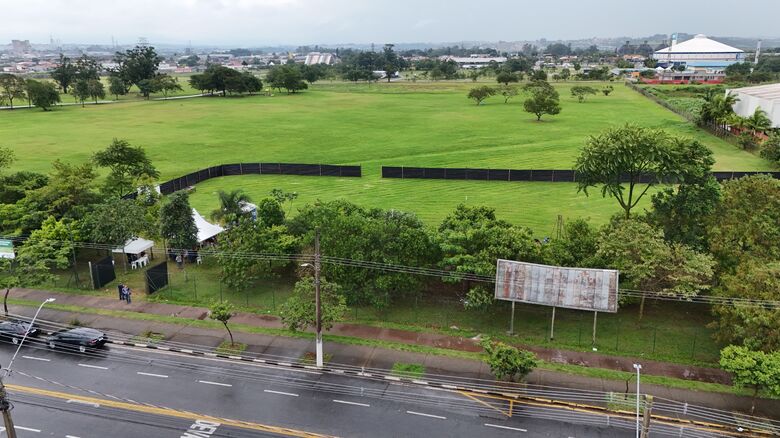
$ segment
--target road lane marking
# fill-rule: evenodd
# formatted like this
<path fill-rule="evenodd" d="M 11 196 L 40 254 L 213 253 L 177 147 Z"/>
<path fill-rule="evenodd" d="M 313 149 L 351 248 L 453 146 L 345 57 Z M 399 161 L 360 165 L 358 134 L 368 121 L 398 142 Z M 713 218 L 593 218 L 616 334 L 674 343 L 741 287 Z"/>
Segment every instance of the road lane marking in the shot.
<path fill-rule="evenodd" d="M 154 377 L 163 378 L 167 378 L 170 376 L 166 375 L 158 374 L 141 372 L 137 372 L 138 376 L 139 375 Z"/>
<path fill-rule="evenodd" d="M 368 404 L 354 402 L 346 401 L 335 399 L 333 399 L 333 402 L 344 404 L 359 406 L 366 407 L 370 407 L 370 405 Z"/>
<path fill-rule="evenodd" d="M 232 384 L 228 384 L 224 383 L 209 381 L 200 380 L 197 382 L 205 384 L 221 386 L 228 387 L 232 387 Z"/>
<path fill-rule="evenodd" d="M 79 404 L 86 405 L 97 408 L 101 406 L 97 403 L 89 402 L 77 399 L 70 399 L 65 402 L 68 403 Z"/>
<path fill-rule="evenodd" d="M 105 370 L 109 370 L 107 369 L 109 368 L 100 366 L 95 365 L 85 364 L 79 363 L 78 366 L 89 368 Z"/>
<path fill-rule="evenodd" d="M 79 438 L 81 437 L 70 435 L 66 435 L 65 438 Z"/>
<path fill-rule="evenodd" d="M 285 392 L 270 390 L 267 389 L 263 392 L 270 393 L 281 395 L 291 396 L 298 397 L 299 395 L 297 394 Z"/>
<path fill-rule="evenodd" d="M 32 432 L 40 433 L 42 431 L 38 429 L 37 429 L 19 426 L 14 426 L 14 428 L 18 430 L 22 430 Z"/>
<path fill-rule="evenodd" d="M 248 430 L 267 432 L 274 434 L 302 438 L 331 438 L 331 436 L 283 427 L 215 417 L 196 413 L 133 403 L 123 402 L 77 395 L 12 384 L 7 384 L 5 388 L 11 392 L 33 394 L 58 399 L 72 399 L 101 404 L 105 406 L 128 411 L 144 413 L 182 419 L 218 422 L 223 425 Z"/>
<path fill-rule="evenodd" d="M 523 432 L 527 432 L 527 430 L 525 429 L 517 428 L 506 426 L 485 423 L 484 426 L 502 429 L 518 431 Z"/>
<path fill-rule="evenodd" d="M 41 361 L 49 362 L 51 361 L 50 359 L 34 357 L 35 356 L 29 356 L 23 355 L 22 357 L 26 359 Z"/>
<path fill-rule="evenodd" d="M 423 413 L 412 411 L 406 411 L 407 414 L 415 415 L 433 418 L 444 420 L 446 420 L 446 418 L 447 417 L 430 414 Z"/>

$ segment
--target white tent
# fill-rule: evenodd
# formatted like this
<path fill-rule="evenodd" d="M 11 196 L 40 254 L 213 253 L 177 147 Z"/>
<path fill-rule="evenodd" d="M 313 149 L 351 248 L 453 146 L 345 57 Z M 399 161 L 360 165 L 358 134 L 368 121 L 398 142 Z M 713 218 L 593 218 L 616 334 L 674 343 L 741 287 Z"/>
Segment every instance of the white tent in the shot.
<path fill-rule="evenodd" d="M 211 238 L 224 231 L 224 228 L 218 225 L 210 223 L 201 215 L 193 207 L 192 213 L 198 232 L 197 234 L 198 242 L 203 242 Z"/>
<path fill-rule="evenodd" d="M 115 253 L 133 254 L 136 255 L 149 250 L 154 246 L 154 241 L 148 240 L 141 238 L 129 239 L 125 244 L 124 247 L 116 248 L 112 250 Z"/>
<path fill-rule="evenodd" d="M 776 128 L 780 128 L 780 84 L 765 85 L 742 88 L 727 90 L 727 92 L 736 96 L 739 100 L 733 107 L 736 114 L 743 117 L 748 117 L 752 116 L 757 108 L 759 108 L 766 112 L 772 122 L 772 126 Z"/>

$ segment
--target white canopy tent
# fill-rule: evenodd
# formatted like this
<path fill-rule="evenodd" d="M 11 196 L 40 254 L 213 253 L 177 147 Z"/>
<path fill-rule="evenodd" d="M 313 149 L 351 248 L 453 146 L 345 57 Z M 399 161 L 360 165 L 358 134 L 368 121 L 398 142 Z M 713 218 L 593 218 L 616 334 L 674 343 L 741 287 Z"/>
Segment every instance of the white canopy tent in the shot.
<path fill-rule="evenodd" d="M 127 241 L 123 247 L 113 249 L 113 253 L 120 253 L 137 255 L 147 251 L 151 249 L 154 245 L 153 241 L 141 238 L 135 238 Z"/>
<path fill-rule="evenodd" d="M 201 215 L 193 207 L 192 211 L 193 217 L 198 231 L 197 236 L 198 242 L 201 243 L 207 240 L 212 238 L 218 234 L 223 232 L 224 228 L 218 225 L 210 223 Z"/>
<path fill-rule="evenodd" d="M 737 115 L 744 117 L 749 117 L 753 115 L 755 110 L 759 108 L 766 112 L 772 122 L 772 126 L 776 128 L 780 128 L 780 84 L 765 85 L 749 87 L 727 90 L 727 94 L 730 93 L 736 96 L 740 100 L 732 107 Z"/>

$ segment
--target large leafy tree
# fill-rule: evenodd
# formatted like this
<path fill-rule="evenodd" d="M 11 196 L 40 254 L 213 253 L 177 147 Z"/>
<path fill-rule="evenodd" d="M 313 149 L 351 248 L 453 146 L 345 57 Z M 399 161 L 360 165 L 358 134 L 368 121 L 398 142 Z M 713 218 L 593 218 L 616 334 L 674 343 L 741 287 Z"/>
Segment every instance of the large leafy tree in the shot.
<path fill-rule="evenodd" d="M 158 74 L 151 80 L 154 81 L 154 89 L 163 93 L 164 98 L 168 97 L 169 93 L 182 90 L 182 86 L 178 83 L 178 79 L 167 74 Z"/>
<path fill-rule="evenodd" d="M 77 68 L 75 64 L 71 62 L 70 58 L 60 54 L 58 65 L 51 71 L 51 76 L 63 91 L 64 93 L 68 94 L 70 85 L 76 80 Z"/>
<path fill-rule="evenodd" d="M 280 89 L 284 88 L 288 94 L 291 94 L 301 90 L 307 89 L 308 87 L 299 68 L 293 65 L 287 64 L 279 66 L 273 67 L 269 72 L 266 79 L 272 88 Z"/>
<path fill-rule="evenodd" d="M 150 46 L 137 46 L 124 52 L 115 52 L 114 61 L 119 65 L 115 73 L 120 77 L 128 84 L 136 85 L 141 91 L 143 96 L 148 98 L 150 93 L 150 88 L 144 86 L 156 76 L 159 64 L 162 62 L 163 58 L 158 55 L 154 47 Z"/>
<path fill-rule="evenodd" d="M 105 188 L 108 193 L 120 197 L 133 191 L 140 182 L 145 179 L 154 179 L 159 177 L 159 173 L 153 165 L 142 147 L 133 147 L 128 141 L 120 139 L 114 139 L 106 149 L 95 153 L 94 160 L 98 166 L 110 168 L 110 172 L 106 179 Z"/>
<path fill-rule="evenodd" d="M 480 105 L 484 100 L 496 94 L 496 89 L 492 87 L 488 86 L 478 86 L 480 87 L 475 87 L 470 90 L 467 97 L 475 101 L 476 105 Z"/>
<path fill-rule="evenodd" d="M 449 283 L 462 283 L 466 290 L 466 308 L 486 308 L 494 302 L 492 292 L 483 283 L 475 284 L 465 279 L 470 274 L 495 277 L 497 259 L 503 259 L 533 262 L 539 261 L 541 257 L 538 246 L 535 244 L 530 230 L 524 227 L 516 226 L 496 218 L 494 209 L 486 207 L 472 207 L 461 204 L 443 220 L 438 230 L 438 241 L 442 257 L 440 265 L 443 269 L 453 272 L 453 276 L 444 279 Z"/>
<path fill-rule="evenodd" d="M 597 230 L 589 225 L 587 220 L 580 218 L 567 222 L 564 226 L 564 231 L 561 237 L 553 239 L 547 244 L 542 246 L 542 250 L 545 263 L 551 265 L 573 267 L 599 267 L 599 262 L 595 256 L 597 251 L 598 235 Z"/>
<path fill-rule="evenodd" d="M 292 332 L 304 330 L 308 327 L 316 326 L 315 285 L 314 278 L 310 276 L 305 276 L 296 283 L 292 294 L 283 305 L 280 312 L 282 323 Z M 330 330 L 335 323 L 342 320 L 347 310 L 346 301 L 339 285 L 320 278 L 321 320 L 323 330 Z"/>
<path fill-rule="evenodd" d="M 108 92 L 115 96 L 116 100 L 118 100 L 120 95 L 125 95 L 128 93 L 130 86 L 119 75 L 115 74 L 111 74 L 109 77 L 109 87 Z"/>
<path fill-rule="evenodd" d="M 780 351 L 770 352 L 757 351 L 741 346 L 730 345 L 721 351 L 720 364 L 723 369 L 732 374 L 733 382 L 736 387 L 752 387 L 753 391 L 751 411 L 751 416 L 754 412 L 756 401 L 759 391 L 764 390 L 774 396 L 780 396 Z"/>
<path fill-rule="evenodd" d="M 664 241 L 662 232 L 643 222 L 630 219 L 618 219 L 604 229 L 599 237 L 597 255 L 609 268 L 619 269 L 621 276 L 621 287 L 637 289 L 642 292 L 639 313 L 639 321 L 643 318 L 646 296 L 644 292 L 648 291 L 693 297 L 709 288 L 715 263 L 710 255 L 697 252 L 684 245 L 678 244 L 669 244 Z"/>
<path fill-rule="evenodd" d="M 62 218 L 79 219 L 89 210 L 91 206 L 99 201 L 99 196 L 94 189 L 95 181 L 97 174 L 90 164 L 73 165 L 56 160 L 52 164 L 52 170 L 49 175 L 48 182 L 45 186 L 28 192 L 26 197 L 20 202 L 27 215 L 42 216 L 41 220 L 50 215 L 58 219 Z"/>
<path fill-rule="evenodd" d="M 149 229 L 145 208 L 133 200 L 127 199 L 110 198 L 105 202 L 96 206 L 86 217 L 82 229 L 84 234 L 88 233 L 91 242 L 120 246 L 130 239 Z"/>
<path fill-rule="evenodd" d="M 382 66 L 382 70 L 384 70 L 388 82 L 389 84 L 394 74 L 401 69 L 401 60 L 398 56 L 394 49 L 394 44 L 385 44 L 383 49 L 382 58 L 383 63 Z"/>
<path fill-rule="evenodd" d="M 24 79 L 16 75 L 8 73 L 2 73 L 0 76 L 0 100 L 8 103 L 13 110 L 13 101 L 16 99 L 24 99 L 26 95 L 26 84 Z"/>
<path fill-rule="evenodd" d="M 30 79 L 26 81 L 27 91 L 27 96 L 31 103 L 45 111 L 48 111 L 51 107 L 60 102 L 60 95 L 56 89 L 54 83 L 38 81 Z"/>
<path fill-rule="evenodd" d="M 708 172 L 713 162 L 712 155 L 705 146 L 694 140 L 672 137 L 662 130 L 646 128 L 628 124 L 622 127 L 612 128 L 596 136 L 591 136 L 576 161 L 575 169 L 579 191 L 583 191 L 587 196 L 589 188 L 601 185 L 602 196 L 610 196 L 615 198 L 623 209 L 627 218 L 651 187 L 664 182 L 683 181 L 687 178 L 702 177 Z"/>
<path fill-rule="evenodd" d="M 559 100 L 560 98 L 558 93 L 550 84 L 543 80 L 535 80 L 523 87 L 530 95 L 524 102 L 524 110 L 537 116 L 537 121 L 541 121 L 542 115 L 555 115 L 560 113 L 561 109 Z"/>
<path fill-rule="evenodd" d="M 86 106 L 85 105 L 85 101 L 90 98 L 92 90 L 89 81 L 85 80 L 77 80 L 72 86 L 70 91 L 71 95 L 75 98 L 77 102 L 81 103 L 82 107 Z"/>
<path fill-rule="evenodd" d="M 723 343 L 734 343 L 744 345 L 752 349 L 767 351 L 780 350 L 780 309 L 765 307 L 758 305 L 724 304 L 714 306 L 713 311 L 717 319 L 713 324 L 716 330 L 716 338 Z M 727 298 L 775 301 L 780 301 L 780 261 L 767 262 L 751 259 L 742 263 L 735 272 L 721 276 L 721 283 L 715 290 L 716 295 Z"/>
<path fill-rule="evenodd" d="M 185 192 L 176 192 L 168 197 L 168 201 L 161 206 L 159 215 L 160 227 L 160 236 L 167 240 L 167 246 L 171 248 L 188 250 L 194 248 L 197 243 L 197 234 L 198 230 L 193 217 L 192 207 L 190 206 L 188 194 Z"/>
<path fill-rule="evenodd" d="M 588 95 L 596 95 L 599 91 L 593 87 L 589 86 L 581 86 L 577 85 L 572 87 L 570 91 L 572 96 L 577 98 L 579 103 L 583 103 Z"/>

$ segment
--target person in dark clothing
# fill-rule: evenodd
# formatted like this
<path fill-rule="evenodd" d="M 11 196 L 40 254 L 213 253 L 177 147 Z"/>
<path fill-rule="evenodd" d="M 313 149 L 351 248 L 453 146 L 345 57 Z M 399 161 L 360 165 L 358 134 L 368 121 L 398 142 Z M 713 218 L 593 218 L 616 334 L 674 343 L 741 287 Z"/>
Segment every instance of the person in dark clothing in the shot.
<path fill-rule="evenodd" d="M 125 299 L 124 295 L 124 291 L 125 285 L 121 283 L 119 283 L 117 287 L 120 301 L 124 300 Z"/>
<path fill-rule="evenodd" d="M 130 288 L 126 288 L 125 296 L 127 304 L 130 304 L 131 302 L 131 295 L 132 293 Z"/>

